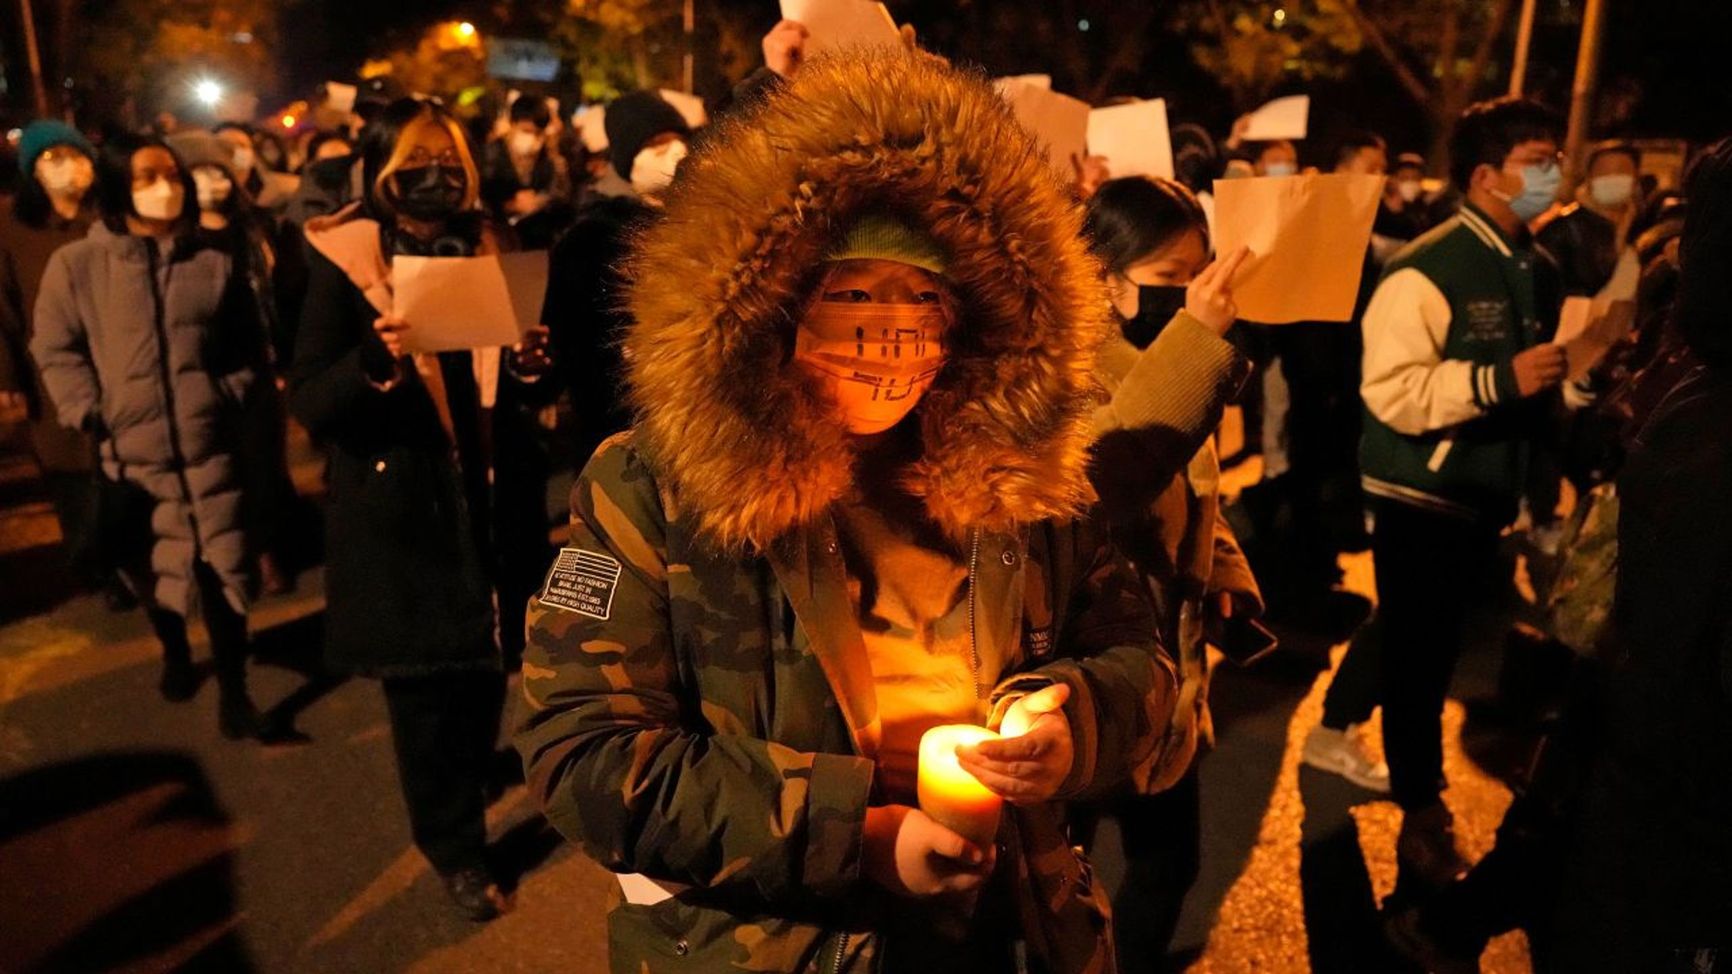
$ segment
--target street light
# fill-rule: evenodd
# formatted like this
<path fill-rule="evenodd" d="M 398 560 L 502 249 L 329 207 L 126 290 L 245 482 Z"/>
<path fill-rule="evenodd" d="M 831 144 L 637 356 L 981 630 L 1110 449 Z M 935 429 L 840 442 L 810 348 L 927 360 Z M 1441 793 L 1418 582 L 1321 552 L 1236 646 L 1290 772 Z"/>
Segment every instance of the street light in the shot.
<path fill-rule="evenodd" d="M 194 93 L 196 100 L 207 107 L 214 107 L 221 101 L 224 92 L 223 87 L 220 83 L 212 79 L 206 78 L 196 82 L 194 86 Z"/>
<path fill-rule="evenodd" d="M 457 24 L 456 31 L 459 37 L 464 40 L 469 40 L 475 36 L 477 29 L 473 23 L 465 21 Z"/>

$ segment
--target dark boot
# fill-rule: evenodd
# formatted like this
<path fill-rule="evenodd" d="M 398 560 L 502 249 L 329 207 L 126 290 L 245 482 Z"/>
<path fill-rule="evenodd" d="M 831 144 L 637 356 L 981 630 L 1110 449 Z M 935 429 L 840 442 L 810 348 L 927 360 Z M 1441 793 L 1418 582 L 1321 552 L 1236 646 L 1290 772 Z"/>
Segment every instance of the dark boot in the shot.
<path fill-rule="evenodd" d="M 187 637 L 185 620 L 176 613 L 158 608 L 150 608 L 147 612 L 151 625 L 163 649 L 163 668 L 159 682 L 159 692 L 164 699 L 173 702 L 182 702 L 190 699 L 196 694 L 199 682 L 198 675 L 191 662 L 191 648 Z"/>
<path fill-rule="evenodd" d="M 488 922 L 509 911 L 510 905 L 496 882 L 486 869 L 471 867 L 440 876 L 454 905 L 461 914 L 473 922 Z"/>
<path fill-rule="evenodd" d="M 1456 847 L 1452 813 L 1440 801 L 1427 808 L 1405 812 L 1397 841 L 1397 856 L 1400 882 L 1416 881 L 1427 890 L 1441 890 L 1457 880 L 1468 870 L 1468 864 Z"/>

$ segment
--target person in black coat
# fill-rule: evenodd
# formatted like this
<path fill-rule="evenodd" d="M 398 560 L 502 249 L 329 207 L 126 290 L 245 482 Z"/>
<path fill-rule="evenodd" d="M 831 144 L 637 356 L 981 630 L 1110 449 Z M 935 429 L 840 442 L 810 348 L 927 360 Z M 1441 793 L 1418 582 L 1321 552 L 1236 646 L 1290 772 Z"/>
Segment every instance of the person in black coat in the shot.
<path fill-rule="evenodd" d="M 608 106 L 605 120 L 613 169 L 632 186 L 631 194 L 596 198 L 581 208 L 577 222 L 551 251 L 549 282 L 540 319 L 548 328 L 561 383 L 568 389 L 575 423 L 571 460 L 580 468 L 606 438 L 630 426 L 630 411 L 625 396 L 619 342 L 630 319 L 623 307 L 624 262 L 630 238 L 659 212 L 659 197 L 671 181 L 692 134 L 677 111 L 653 91 L 625 94 Z"/>
<path fill-rule="evenodd" d="M 479 180 L 461 130 L 441 107 L 406 99 L 392 105 L 369 131 L 363 147 L 364 201 L 307 225 L 311 265 L 292 381 L 292 412 L 328 449 L 326 654 L 332 668 L 382 680 L 415 842 L 442 877 L 458 908 L 475 920 L 491 919 L 505 906 L 485 861 L 484 793 L 503 704 L 502 658 L 495 636 L 495 590 L 505 619 L 515 605 L 518 635 L 527 592 L 513 591 L 498 568 L 507 539 L 491 515 L 518 503 L 510 499 L 518 416 L 528 409 L 547 362 L 540 334 L 516 348 L 407 355 L 403 342 L 412 325 L 390 314 L 389 269 L 392 257 L 483 254 L 498 246 L 476 209 Z"/>
<path fill-rule="evenodd" d="M 1619 477 L 1618 575 L 1601 691 L 1599 747 L 1585 786 L 1560 907 L 1558 942 L 1565 970 L 1671 971 L 1732 970 L 1732 733 L 1732 524 L 1723 514 L 1732 489 L 1732 283 L 1723 271 L 1732 256 L 1732 139 L 1711 149 L 1690 177 L 1674 323 L 1694 362 L 1678 378 L 1641 427 Z"/>

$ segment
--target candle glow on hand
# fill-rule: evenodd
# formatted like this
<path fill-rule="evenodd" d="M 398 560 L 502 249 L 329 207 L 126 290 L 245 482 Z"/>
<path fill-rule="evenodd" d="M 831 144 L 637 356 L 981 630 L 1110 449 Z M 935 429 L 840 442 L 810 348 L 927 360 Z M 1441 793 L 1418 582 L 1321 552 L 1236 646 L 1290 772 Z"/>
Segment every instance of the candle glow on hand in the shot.
<path fill-rule="evenodd" d="M 1003 800 L 960 766 L 956 754 L 957 747 L 977 744 L 1001 736 L 983 727 L 955 724 L 935 727 L 925 732 L 920 742 L 917 790 L 920 807 L 929 817 L 977 845 L 989 845 L 995 840 Z"/>

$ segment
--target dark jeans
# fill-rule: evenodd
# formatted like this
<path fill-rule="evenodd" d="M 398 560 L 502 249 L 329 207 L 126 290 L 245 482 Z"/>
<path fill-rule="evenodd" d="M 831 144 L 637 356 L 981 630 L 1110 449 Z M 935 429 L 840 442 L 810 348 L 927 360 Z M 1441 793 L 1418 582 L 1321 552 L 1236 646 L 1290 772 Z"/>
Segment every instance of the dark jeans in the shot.
<path fill-rule="evenodd" d="M 1201 847 L 1199 768 L 1195 762 L 1185 776 L 1170 789 L 1154 795 L 1126 796 L 1079 811 L 1072 838 L 1091 847 L 1098 819 L 1110 815 L 1119 823 L 1124 856 L 1124 879 L 1112 903 L 1116 949 L 1120 972 L 1159 972 L 1167 969 L 1166 956 L 1180 918 L 1185 898 L 1199 875 Z"/>
<path fill-rule="evenodd" d="M 387 678 L 382 683 L 391 723 L 399 774 L 415 843 L 441 875 L 469 868 L 485 868 L 486 831 L 485 812 L 488 773 L 498 736 L 504 698 L 504 676 L 497 672 L 470 671 L 415 677 Z"/>
<path fill-rule="evenodd" d="M 193 580 L 197 588 L 200 607 L 208 632 L 219 683 L 225 689 L 244 688 L 248 638 L 246 616 L 234 609 L 227 600 L 222 583 L 213 570 L 204 561 L 194 561 Z M 146 614 L 163 649 L 165 661 L 190 661 L 191 649 L 187 634 L 186 619 L 177 612 L 159 607 L 146 607 Z"/>
<path fill-rule="evenodd" d="M 81 471 L 48 471 L 43 474 L 43 480 L 60 526 L 62 537 L 61 547 L 67 562 L 78 582 L 90 590 L 102 589 L 114 580 L 113 567 L 103 563 L 97 537 L 97 490 L 92 473 Z"/>
<path fill-rule="evenodd" d="M 1465 616 L 1478 599 L 1491 596 L 1499 528 L 1488 522 L 1473 522 L 1398 503 L 1378 503 L 1372 545 L 1382 638 L 1381 695 L 1384 743 L 1394 800 L 1407 812 L 1435 805 L 1443 789 L 1441 712 L 1463 639 Z"/>
<path fill-rule="evenodd" d="M 1344 732 L 1349 726 L 1369 721 L 1379 701 L 1382 659 L 1382 628 L 1375 619 L 1371 623 L 1360 628 L 1351 641 L 1325 695 L 1323 706 L 1322 726 Z"/>

